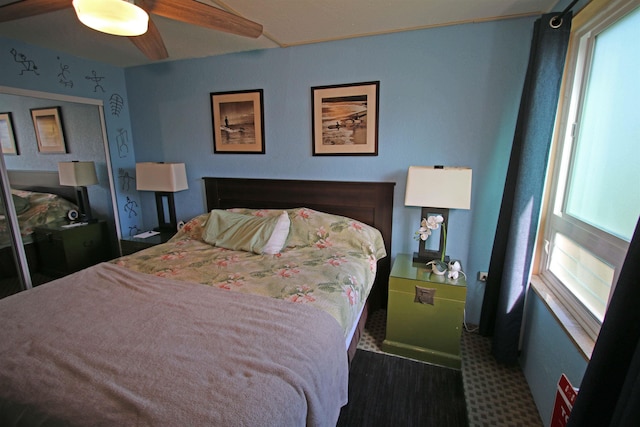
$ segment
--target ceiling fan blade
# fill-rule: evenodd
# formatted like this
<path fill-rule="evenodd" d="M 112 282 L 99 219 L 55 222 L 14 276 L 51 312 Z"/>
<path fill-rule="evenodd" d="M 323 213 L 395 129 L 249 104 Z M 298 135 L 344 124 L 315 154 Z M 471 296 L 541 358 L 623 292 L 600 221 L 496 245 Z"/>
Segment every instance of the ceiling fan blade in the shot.
<path fill-rule="evenodd" d="M 204 4 L 194 0 L 136 0 L 135 3 L 150 13 L 162 16 L 171 19 L 216 30 L 253 38 L 259 37 L 262 33 L 262 25 L 218 8 Z"/>
<path fill-rule="evenodd" d="M 128 37 L 135 46 L 151 60 L 160 60 L 168 58 L 168 53 L 159 31 L 151 18 L 149 20 L 147 32 L 139 36 Z"/>
<path fill-rule="evenodd" d="M 71 0 L 22 0 L 0 7 L 0 22 L 5 22 L 37 15 L 56 11 L 67 8 L 71 8 L 72 4 Z"/>

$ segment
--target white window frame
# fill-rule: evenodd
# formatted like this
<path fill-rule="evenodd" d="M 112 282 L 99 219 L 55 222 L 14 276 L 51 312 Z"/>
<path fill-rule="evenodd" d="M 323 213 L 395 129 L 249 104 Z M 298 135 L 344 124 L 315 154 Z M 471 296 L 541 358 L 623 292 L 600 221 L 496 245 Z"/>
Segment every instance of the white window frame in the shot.
<path fill-rule="evenodd" d="M 591 339 L 595 340 L 599 332 L 601 323 L 561 282 L 548 268 L 550 260 L 550 249 L 554 235 L 559 232 L 587 250 L 614 268 L 614 275 L 610 298 L 618 278 L 629 245 L 626 241 L 583 222 L 563 212 L 565 204 L 564 198 L 572 155 L 574 139 L 577 135 L 583 97 L 588 81 L 593 49 L 596 36 L 625 15 L 640 6 L 640 0 L 595 0 L 577 15 L 574 21 L 565 68 L 563 87 L 557 120 L 553 152 L 548 181 L 548 195 L 545 208 L 542 234 L 544 242 L 538 254 L 539 260 L 539 275 L 564 308 L 570 313 Z"/>

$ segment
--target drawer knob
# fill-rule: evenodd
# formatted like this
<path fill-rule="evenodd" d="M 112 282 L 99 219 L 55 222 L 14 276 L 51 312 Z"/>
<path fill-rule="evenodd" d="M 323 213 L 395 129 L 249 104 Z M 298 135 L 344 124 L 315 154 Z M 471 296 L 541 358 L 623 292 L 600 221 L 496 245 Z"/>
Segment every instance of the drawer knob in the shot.
<path fill-rule="evenodd" d="M 423 304 L 427 304 L 434 305 L 434 300 L 436 289 L 420 287 L 421 286 L 415 286 L 415 295 L 414 302 Z"/>

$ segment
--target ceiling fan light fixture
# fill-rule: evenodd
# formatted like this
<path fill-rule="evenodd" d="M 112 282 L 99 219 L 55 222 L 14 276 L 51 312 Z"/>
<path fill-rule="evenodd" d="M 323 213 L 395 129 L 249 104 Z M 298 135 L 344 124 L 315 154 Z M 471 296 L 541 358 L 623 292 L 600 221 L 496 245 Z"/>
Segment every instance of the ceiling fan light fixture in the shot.
<path fill-rule="evenodd" d="M 73 6 L 80 21 L 85 25 L 93 29 L 109 34 L 121 36 L 138 36 L 147 32 L 149 17 L 145 11 L 131 2 L 124 0 L 73 0 Z"/>

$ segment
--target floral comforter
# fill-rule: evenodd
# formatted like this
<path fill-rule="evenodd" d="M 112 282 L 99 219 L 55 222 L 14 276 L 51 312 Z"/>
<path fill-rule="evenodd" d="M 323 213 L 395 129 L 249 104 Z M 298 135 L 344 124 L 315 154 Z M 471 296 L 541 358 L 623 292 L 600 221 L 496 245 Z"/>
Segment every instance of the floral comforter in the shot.
<path fill-rule="evenodd" d="M 11 191 L 18 218 L 23 243 L 29 243 L 31 240 L 31 235 L 35 227 L 42 225 L 61 221 L 66 218 L 67 212 L 71 209 L 77 209 L 76 205 L 57 195 L 48 193 L 44 193 L 13 189 Z M 4 209 L 0 209 L 0 248 L 10 244 L 10 240 L 8 228 L 8 222 L 6 219 Z"/>
<path fill-rule="evenodd" d="M 113 261 L 117 264 L 135 271 L 183 281 L 200 283 L 233 292 L 255 294 L 285 300 L 299 304 L 309 304 L 330 313 L 340 324 L 347 338 L 360 313 L 373 284 L 376 272 L 377 260 L 386 256 L 383 239 L 379 231 L 363 223 L 344 217 L 324 213 L 304 208 L 287 210 L 291 222 L 286 246 L 278 255 L 258 255 L 251 252 L 237 251 L 216 247 L 204 242 L 201 238 L 204 226 L 209 214 L 203 214 L 191 220 L 168 242 Z M 262 216 L 282 214 L 282 210 L 262 210 L 232 209 L 233 212 Z"/>

